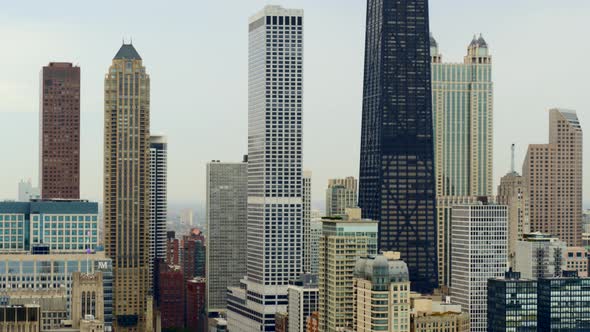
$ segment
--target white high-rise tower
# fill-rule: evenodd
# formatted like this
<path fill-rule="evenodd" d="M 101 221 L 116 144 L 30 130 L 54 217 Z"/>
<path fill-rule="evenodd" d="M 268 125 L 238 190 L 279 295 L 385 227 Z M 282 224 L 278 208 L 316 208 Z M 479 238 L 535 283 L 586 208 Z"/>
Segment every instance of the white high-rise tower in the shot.
<path fill-rule="evenodd" d="M 166 136 L 160 135 L 150 135 L 150 212 L 149 235 L 150 236 L 149 267 L 152 288 L 154 277 L 153 273 L 156 260 L 166 258 L 166 234 L 167 230 L 166 226 L 167 210 L 167 140 Z"/>
<path fill-rule="evenodd" d="M 302 271 L 303 249 L 303 198 L 302 165 L 303 25 L 303 10 L 285 9 L 279 6 L 267 6 L 249 19 L 249 80 L 248 173 L 247 275 L 242 281 L 241 287 L 228 288 L 228 329 L 232 331 L 274 331 L 274 313 L 287 310 L 287 288 L 290 280 L 296 280 Z"/>

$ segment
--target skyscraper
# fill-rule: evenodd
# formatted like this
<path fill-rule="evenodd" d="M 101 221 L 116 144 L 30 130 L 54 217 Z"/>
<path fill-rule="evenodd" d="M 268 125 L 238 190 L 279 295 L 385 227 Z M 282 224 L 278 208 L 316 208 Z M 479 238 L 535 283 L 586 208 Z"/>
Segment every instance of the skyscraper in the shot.
<path fill-rule="evenodd" d="M 16 201 L 23 202 L 27 202 L 32 199 L 36 199 L 40 198 L 40 192 L 38 187 L 33 187 L 31 179 L 26 180 L 28 181 L 23 180 L 19 181 L 18 188 L 18 200 Z"/>
<path fill-rule="evenodd" d="M 493 86 L 491 74 L 492 68 L 492 59 L 486 42 L 481 35 L 473 38 L 467 49 L 467 53 L 462 63 L 443 63 L 436 40 L 430 35 L 430 47 L 432 75 L 432 87 L 434 138 L 436 191 L 437 199 L 438 253 L 439 281 L 446 286 L 450 286 L 450 255 L 451 209 L 453 205 L 474 203 L 479 195 L 491 197 L 493 181 L 492 159 L 493 133 Z"/>
<path fill-rule="evenodd" d="M 550 109 L 549 114 L 549 144 L 533 144 L 529 145 L 523 168 L 523 174 L 528 188 L 530 227 L 532 232 L 540 232 L 550 234 L 557 237 L 566 242 L 568 246 L 580 246 L 582 233 L 582 130 L 575 111 L 563 109 Z"/>
<path fill-rule="evenodd" d="M 159 135 L 152 135 L 150 138 L 150 213 L 149 236 L 150 241 L 149 264 L 149 272 L 153 283 L 154 273 L 154 265 L 157 260 L 166 258 L 166 239 L 167 199 L 167 141 L 165 136 Z"/>
<path fill-rule="evenodd" d="M 312 255 L 312 250 L 311 223 L 311 191 L 312 171 L 304 171 L 302 179 L 303 187 L 302 189 L 303 195 L 303 247 L 304 254 L 303 261 L 303 271 L 307 273 L 311 273 Z"/>
<path fill-rule="evenodd" d="M 486 288 L 488 279 L 503 277 L 506 270 L 507 262 L 507 207 L 502 205 L 490 204 L 484 201 L 473 204 L 456 206 L 452 208 L 451 257 L 451 294 L 453 303 L 460 304 L 463 311 L 469 314 L 471 322 L 471 332 L 487 332 L 487 297 Z"/>
<path fill-rule="evenodd" d="M 435 207 L 434 148 L 433 143 L 430 50 L 428 8 L 428 0 L 368 0 L 367 16 L 360 165 L 359 202 L 365 217 L 379 221 L 379 249 L 383 251 L 399 251 L 402 258 L 408 265 L 413 290 L 424 293 L 431 292 L 438 286 L 437 243 L 437 228 Z"/>
<path fill-rule="evenodd" d="M 249 19 L 249 115 L 248 138 L 248 189 L 247 274 L 240 289 L 230 288 L 231 298 L 228 302 L 228 329 L 232 331 L 268 331 L 274 329 L 274 316 L 277 311 L 286 312 L 288 282 L 297 278 L 302 271 L 303 243 L 302 125 L 303 77 L 303 10 L 287 9 L 278 6 L 267 6 Z"/>
<path fill-rule="evenodd" d="M 117 331 L 146 331 L 146 297 L 149 286 L 149 231 L 150 209 L 150 130 L 150 79 L 142 63 L 142 59 L 132 44 L 123 44 L 113 59 L 105 80 L 104 211 L 105 237 L 105 252 L 113 261 L 114 285 L 114 326 Z"/>
<path fill-rule="evenodd" d="M 328 187 L 326 190 L 326 208 L 325 215 L 328 216 L 344 215 L 346 208 L 353 208 L 358 206 L 357 199 L 357 180 L 353 177 L 347 177 L 343 179 L 329 179 L 328 183 Z"/>
<path fill-rule="evenodd" d="M 336 218 L 329 217 L 322 219 L 323 232 L 320 241 L 319 268 L 319 330 L 323 332 L 332 332 L 341 331 L 347 328 L 352 328 L 354 323 L 354 305 L 353 280 L 356 263 L 359 258 L 377 254 L 377 222 L 375 221 L 361 218 L 361 211 L 358 207 L 353 209 L 347 209 L 345 216 Z"/>
<path fill-rule="evenodd" d="M 208 234 L 206 255 L 207 295 L 207 311 L 212 312 L 218 312 L 226 309 L 227 288 L 231 286 L 237 286 L 246 272 L 246 240 L 245 236 L 247 229 L 247 179 L 248 165 L 246 159 L 242 162 L 213 162 L 207 163 L 207 169 L 206 218 Z"/>
<path fill-rule="evenodd" d="M 40 130 L 40 168 L 39 172 L 41 196 L 44 199 L 79 199 L 80 171 L 80 68 L 69 63 L 52 63 L 43 67 L 41 75 Z"/>

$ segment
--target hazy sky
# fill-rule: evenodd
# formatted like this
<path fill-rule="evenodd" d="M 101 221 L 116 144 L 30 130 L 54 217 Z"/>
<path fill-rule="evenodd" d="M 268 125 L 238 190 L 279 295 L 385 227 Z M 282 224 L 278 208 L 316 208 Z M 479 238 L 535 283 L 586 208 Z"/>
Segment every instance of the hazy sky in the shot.
<path fill-rule="evenodd" d="M 203 1 L 5 1 L 0 11 L 0 123 L 2 160 L 0 164 L 0 199 L 16 199 L 18 179 L 32 178 L 37 184 L 38 163 L 39 70 L 50 61 L 68 61 L 80 65 L 82 73 L 81 195 L 92 200 L 102 200 L 103 108 L 103 78 L 123 38 L 131 37 L 151 77 L 151 121 L 153 133 L 166 133 L 169 137 L 169 201 L 195 203 L 205 199 L 205 165 L 208 160 L 238 161 L 247 151 L 247 18 L 269 3 L 305 9 L 304 72 L 304 167 L 313 171 L 313 201 L 322 201 L 328 177 L 358 176 L 366 0 L 310 0 L 271 2 L 259 0 Z M 548 108 L 557 106 L 575 109 L 587 134 L 585 140 L 585 201 L 590 199 L 588 172 L 590 110 L 590 61 L 590 0 L 555 1 L 551 0 L 430 0 L 430 23 L 445 61 L 460 62 L 474 33 L 483 33 L 493 54 L 494 105 L 494 176 L 496 183 L 510 169 L 509 147 L 512 142 L 517 143 L 517 165 L 519 170 L 528 143 L 546 143 L 548 139 Z"/>

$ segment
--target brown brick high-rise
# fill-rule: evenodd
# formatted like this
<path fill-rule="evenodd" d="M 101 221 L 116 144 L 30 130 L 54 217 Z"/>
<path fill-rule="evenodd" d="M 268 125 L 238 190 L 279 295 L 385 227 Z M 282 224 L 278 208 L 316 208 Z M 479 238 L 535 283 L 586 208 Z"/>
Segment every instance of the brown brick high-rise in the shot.
<path fill-rule="evenodd" d="M 52 63 L 47 66 L 43 67 L 41 74 L 40 127 L 40 168 L 39 172 L 41 195 L 42 199 L 79 199 L 80 169 L 80 68 L 69 63 Z"/>
<path fill-rule="evenodd" d="M 146 307 L 149 284 L 149 268 L 150 172 L 149 148 L 150 144 L 150 81 L 140 56 L 131 44 L 123 44 L 113 60 L 105 79 L 104 174 L 104 199 L 105 253 L 113 260 L 114 288 L 113 310 L 115 331 L 148 331 Z"/>
<path fill-rule="evenodd" d="M 548 233 L 566 242 L 568 246 L 581 246 L 582 223 L 582 130 L 575 111 L 560 109 L 551 109 L 549 113 L 550 117 L 549 126 L 549 144 L 530 144 L 523 167 L 523 175 L 528 186 L 530 223 L 530 231 Z"/>

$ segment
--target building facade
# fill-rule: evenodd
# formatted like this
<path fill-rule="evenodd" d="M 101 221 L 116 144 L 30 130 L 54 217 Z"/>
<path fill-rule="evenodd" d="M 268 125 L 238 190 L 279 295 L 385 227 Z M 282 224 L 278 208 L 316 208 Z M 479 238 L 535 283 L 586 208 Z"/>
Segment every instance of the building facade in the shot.
<path fill-rule="evenodd" d="M 149 235 L 150 244 L 149 255 L 149 265 L 150 281 L 153 282 L 154 276 L 154 266 L 158 259 L 166 259 L 166 234 L 167 230 L 166 226 L 167 216 L 167 141 L 166 136 L 160 135 L 152 135 L 150 138 L 150 212 Z"/>
<path fill-rule="evenodd" d="M 150 177 L 150 79 L 142 62 L 142 58 L 131 44 L 123 44 L 113 59 L 105 78 L 105 88 L 104 109 L 105 113 L 104 180 L 104 207 L 105 247 L 106 255 L 113 259 L 115 296 L 114 301 L 115 329 L 119 331 L 146 331 L 146 299 L 150 284 L 149 265 Z"/>
<path fill-rule="evenodd" d="M 470 324 L 469 315 L 461 311 L 461 306 L 451 304 L 447 302 L 438 301 L 427 297 L 411 297 L 411 321 L 410 332 L 470 332 Z"/>
<path fill-rule="evenodd" d="M 309 243 L 310 259 L 310 273 L 317 275 L 319 270 L 319 246 L 320 240 L 322 233 L 322 225 L 321 218 L 313 218 L 310 222 L 310 239 Z"/>
<path fill-rule="evenodd" d="M 367 18 L 365 52 L 362 122 L 360 157 L 359 206 L 367 218 L 379 221 L 379 249 L 385 251 L 399 251 L 403 260 L 408 264 L 413 290 L 424 293 L 432 292 L 438 285 L 437 235 L 434 164 L 434 152 L 432 114 L 431 73 L 429 46 L 428 0 L 413 0 L 391 1 L 369 0 L 367 4 Z"/>
<path fill-rule="evenodd" d="M 34 332 L 41 332 L 41 318 L 39 305 L 31 304 L 26 305 L 0 305 L 0 332 L 11 332 L 15 331 Z"/>
<path fill-rule="evenodd" d="M 206 239 L 203 233 L 197 229 L 192 229 L 190 234 L 183 236 L 181 248 L 181 262 L 182 270 L 184 274 L 185 280 L 191 279 L 197 277 L 206 278 Z"/>
<path fill-rule="evenodd" d="M 22 180 L 20 180 L 18 186 L 18 197 L 17 201 L 20 202 L 27 202 L 31 200 L 32 199 L 40 199 L 40 191 L 38 187 L 33 187 L 31 179 L 26 180 L 28 181 Z"/>
<path fill-rule="evenodd" d="M 303 178 L 302 170 L 303 44 L 303 11 L 298 9 L 286 9 L 279 6 L 267 6 L 249 19 L 249 62 L 248 189 L 247 264 L 247 275 L 242 281 L 241 289 L 231 289 L 232 294 L 228 300 L 228 329 L 232 331 L 273 331 L 275 322 L 274 315 L 276 311 L 286 311 L 288 282 L 297 278 L 303 269 Z"/>
<path fill-rule="evenodd" d="M 442 285 L 450 286 L 450 255 L 451 209 L 453 205 L 473 203 L 479 195 L 489 197 L 493 194 L 493 101 L 492 60 L 487 44 L 481 35 L 473 38 L 467 49 L 467 53 L 462 63 L 444 63 L 436 41 L 431 34 L 430 43 L 432 82 L 432 104 L 434 143 L 438 236 L 438 266 L 439 280 Z"/>
<path fill-rule="evenodd" d="M 85 201 L 71 200 L 73 201 L 63 200 L 50 201 L 35 200 L 26 202 L 0 202 L 0 242 L 0 253 L 32 251 L 35 246 L 40 245 L 47 246 L 50 251 L 55 253 L 62 252 L 84 252 L 88 250 L 94 251 L 99 244 L 100 237 L 98 226 L 98 203 Z"/>
<path fill-rule="evenodd" d="M 74 328 L 80 327 L 80 321 L 89 315 L 102 322 L 104 321 L 104 284 L 103 277 L 101 272 L 90 273 L 72 272 L 71 310 L 70 318 Z"/>
<path fill-rule="evenodd" d="M 167 236 L 166 243 L 166 257 L 165 262 L 170 265 L 180 265 L 180 241 L 175 236 L 175 231 L 167 231 L 166 236 Z"/>
<path fill-rule="evenodd" d="M 80 68 L 69 63 L 52 62 L 42 68 L 41 75 L 40 136 L 40 168 L 39 172 L 40 180 L 41 199 L 80 199 L 80 193 Z"/>
<path fill-rule="evenodd" d="M 378 226 L 376 221 L 361 218 L 361 209 L 347 209 L 345 217 L 326 218 L 322 219 L 323 231 L 320 241 L 319 262 L 319 330 L 325 332 L 333 332 L 348 328 L 352 328 L 354 323 L 354 304 L 355 298 L 353 290 L 354 269 L 359 258 L 377 254 L 377 232 Z"/>
<path fill-rule="evenodd" d="M 247 248 L 245 235 L 247 230 L 247 176 L 248 168 L 247 159 L 242 162 L 231 163 L 227 162 L 213 162 L 207 163 L 207 210 L 207 228 L 208 232 L 207 243 L 206 273 L 207 277 L 207 310 L 211 312 L 218 312 L 226 309 L 227 293 L 227 287 L 239 285 L 241 279 L 246 273 L 246 252 Z"/>
<path fill-rule="evenodd" d="M 575 111 L 563 109 L 550 109 L 549 114 L 549 144 L 533 144 L 529 145 L 523 168 L 523 175 L 526 181 L 528 191 L 530 223 L 531 231 L 550 234 L 566 242 L 568 246 L 580 246 L 582 233 L 582 148 L 583 138 L 581 126 Z"/>
<path fill-rule="evenodd" d="M 360 258 L 355 265 L 353 286 L 354 292 L 354 330 L 358 332 L 389 331 L 410 332 L 410 279 L 407 266 L 403 261 L 399 260 L 399 253 L 385 252 L 381 255 Z"/>
<path fill-rule="evenodd" d="M 159 270 L 159 301 L 158 305 L 161 315 L 161 323 L 162 329 L 179 329 L 184 328 L 185 320 L 184 314 L 185 310 L 185 292 L 184 294 L 185 282 L 183 272 L 179 266 L 175 266 L 162 264 Z"/>
<path fill-rule="evenodd" d="M 537 305 L 538 329 L 539 332 L 558 331 L 590 331 L 590 278 L 583 278 L 579 277 L 576 271 L 564 271 L 562 277 L 558 278 L 548 278 L 538 280 L 538 301 Z"/>
<path fill-rule="evenodd" d="M 198 277 L 186 281 L 186 301 L 185 306 L 186 318 L 186 322 L 185 326 L 191 331 L 198 332 L 205 332 L 207 329 L 207 323 L 206 294 L 206 279 Z"/>
<path fill-rule="evenodd" d="M 579 277 L 585 278 L 588 277 L 588 270 L 589 258 L 590 256 L 588 251 L 589 249 L 585 247 L 567 247 L 566 251 L 565 260 L 565 270 L 572 271 L 577 271 Z"/>
<path fill-rule="evenodd" d="M 291 282 L 288 288 L 288 315 L 289 319 L 288 324 L 288 332 L 305 332 L 307 318 L 314 312 L 318 310 L 319 300 L 318 275 L 310 274 L 303 274 L 299 280 Z"/>
<path fill-rule="evenodd" d="M 463 311 L 469 314 L 471 332 L 485 332 L 487 328 L 487 297 L 486 288 L 488 279 L 502 277 L 507 268 L 507 206 L 492 204 L 482 202 L 474 204 L 457 206 L 452 208 L 451 257 L 451 296 L 453 303 L 460 304 Z"/>
<path fill-rule="evenodd" d="M 353 177 L 345 177 L 347 178 L 335 179 L 328 179 L 328 187 L 326 190 L 325 216 L 332 216 L 345 215 L 345 208 L 353 208 L 358 206 L 357 195 L 358 181 Z"/>
<path fill-rule="evenodd" d="M 312 171 L 304 171 L 302 179 L 303 205 L 303 256 L 303 272 L 311 273 L 311 264 L 312 259 L 311 252 L 311 204 L 312 200 L 311 195 Z"/>
<path fill-rule="evenodd" d="M 523 240 L 516 242 L 513 269 L 519 272 L 524 279 L 532 279 L 556 277 L 560 276 L 562 270 L 566 269 L 567 265 L 566 254 L 567 248 L 565 243 L 557 238 L 546 234 L 538 233 L 524 234 Z"/>
<path fill-rule="evenodd" d="M 528 192 L 524 178 L 513 170 L 501 178 L 498 188 L 497 200 L 499 204 L 506 205 L 508 209 L 508 251 L 510 266 L 518 270 L 515 266 L 515 261 L 517 241 L 523 240 L 525 235 L 530 233 L 530 228 L 528 212 L 528 200 L 527 198 Z"/>
<path fill-rule="evenodd" d="M 521 278 L 520 273 L 511 271 L 505 273 L 504 278 L 497 278 L 489 279 L 487 285 L 488 304 L 487 309 L 487 331 L 492 332 L 519 331 L 518 332 L 537 332 L 537 281 L 532 279 Z"/>

